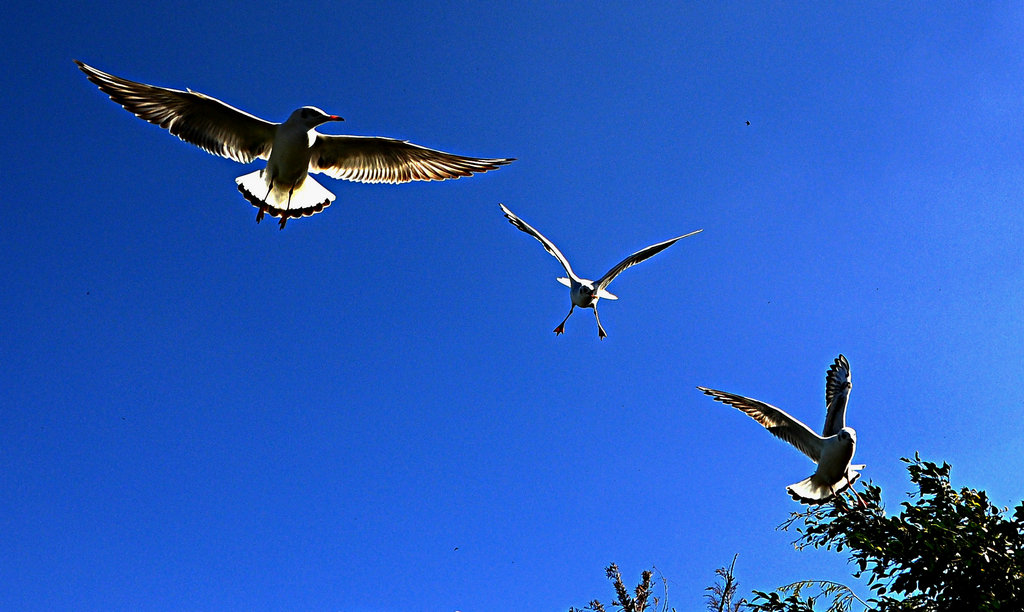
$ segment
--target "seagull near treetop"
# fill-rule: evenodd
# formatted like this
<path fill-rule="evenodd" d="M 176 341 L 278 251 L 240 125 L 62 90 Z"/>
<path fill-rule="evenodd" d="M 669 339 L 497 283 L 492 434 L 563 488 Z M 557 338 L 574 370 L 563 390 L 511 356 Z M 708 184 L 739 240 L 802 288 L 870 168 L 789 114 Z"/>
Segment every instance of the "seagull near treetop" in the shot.
<path fill-rule="evenodd" d="M 741 410 L 765 427 L 768 431 L 797 448 L 818 465 L 815 473 L 802 481 L 786 487 L 791 496 L 802 503 L 815 505 L 826 503 L 851 486 L 860 476 L 859 471 L 864 469 L 865 465 L 850 465 L 856 449 L 856 431 L 845 425 L 845 415 L 852 385 L 849 363 L 841 353 L 834 361 L 826 376 L 826 397 L 827 411 L 822 436 L 817 435 L 806 425 L 782 410 L 758 400 L 702 387 L 696 387 L 716 400 Z"/>
<path fill-rule="evenodd" d="M 597 281 L 581 278 L 574 273 L 568 261 L 555 245 L 538 231 L 515 215 L 504 204 L 499 205 L 511 224 L 538 240 L 550 254 L 558 260 L 569 276 L 555 279 L 570 288 L 571 307 L 568 314 L 554 331 L 557 336 L 564 332 L 564 325 L 576 306 L 594 309 L 600 338 L 604 339 L 607 335 L 600 321 L 596 306 L 600 298 L 614 300 L 619 299 L 605 289 L 613 279 L 626 269 L 651 257 L 669 247 L 680 239 L 699 233 L 702 229 L 647 247 L 634 253 L 614 266 Z"/>
<path fill-rule="evenodd" d="M 493 170 L 515 160 L 510 158 L 485 159 L 460 156 L 426 148 L 401 140 L 391 138 L 319 134 L 314 128 L 326 122 L 344 120 L 312 106 L 305 106 L 294 111 L 283 124 L 269 122 L 199 92 L 170 89 L 127 80 L 101 71 L 75 60 L 86 76 L 115 102 L 142 119 L 169 130 L 172 134 L 213 154 L 243 163 L 259 158 L 268 160 L 265 168 L 236 178 L 238 189 L 251 204 L 259 209 L 256 220 L 261 221 L 265 213 L 280 218 L 280 227 L 284 229 L 287 219 L 313 215 L 329 205 L 336 197 L 310 177 L 309 173 L 324 173 L 334 178 L 369 183 L 402 183 L 415 180 L 445 180 Z"/>

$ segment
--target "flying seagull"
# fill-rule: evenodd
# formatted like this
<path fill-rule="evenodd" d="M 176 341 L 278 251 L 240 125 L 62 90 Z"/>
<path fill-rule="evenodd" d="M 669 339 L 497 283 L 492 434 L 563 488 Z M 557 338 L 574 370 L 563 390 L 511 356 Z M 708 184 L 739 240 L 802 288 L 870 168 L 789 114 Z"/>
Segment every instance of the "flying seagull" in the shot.
<path fill-rule="evenodd" d="M 564 320 L 553 331 L 557 335 L 564 333 L 564 325 L 576 306 L 594 309 L 600 338 L 604 339 L 607 335 L 600 321 L 597 310 L 597 303 L 600 298 L 614 300 L 619 299 L 605 289 L 613 279 L 626 269 L 651 257 L 669 247 L 680 239 L 699 233 L 702 229 L 644 248 L 618 263 L 597 281 L 581 278 L 574 273 L 568 261 L 555 245 L 538 231 L 515 215 L 504 205 L 500 204 L 502 211 L 511 224 L 538 240 L 550 254 L 559 260 L 569 277 L 560 277 L 555 280 L 570 288 L 571 308 Z"/>
<path fill-rule="evenodd" d="M 136 116 L 167 129 L 172 134 L 213 154 L 246 164 L 257 158 L 268 160 L 265 168 L 236 178 L 238 189 L 257 210 L 257 223 L 266 213 L 279 218 L 282 230 L 288 219 L 312 215 L 321 211 L 335 199 L 335 195 L 309 177 L 308 173 L 324 173 L 334 178 L 367 183 L 401 183 L 417 180 L 445 180 L 493 170 L 515 160 L 510 158 L 485 159 L 460 156 L 426 148 L 401 140 L 379 137 L 320 134 L 313 129 L 324 123 L 344 120 L 309 105 L 294 111 L 284 123 L 269 122 L 199 92 L 170 89 L 131 81 L 101 71 L 74 59 L 87 78 L 114 101 Z"/>
<path fill-rule="evenodd" d="M 841 353 L 831 366 L 826 376 L 826 397 L 827 411 L 822 435 L 817 435 L 806 425 L 782 410 L 758 400 L 702 387 L 696 387 L 714 399 L 743 411 L 775 435 L 796 447 L 819 466 L 813 475 L 786 488 L 789 493 L 796 501 L 814 505 L 826 503 L 851 486 L 860 476 L 859 471 L 864 469 L 865 465 L 850 465 L 856 449 L 856 431 L 845 425 L 845 416 L 852 383 L 848 360 Z"/>

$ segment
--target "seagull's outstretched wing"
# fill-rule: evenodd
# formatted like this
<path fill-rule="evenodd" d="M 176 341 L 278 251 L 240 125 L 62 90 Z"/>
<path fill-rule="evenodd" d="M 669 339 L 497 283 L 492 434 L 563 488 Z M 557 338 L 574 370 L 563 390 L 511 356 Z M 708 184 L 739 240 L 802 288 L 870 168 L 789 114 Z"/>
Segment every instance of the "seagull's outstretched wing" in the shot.
<path fill-rule="evenodd" d="M 317 138 L 312 148 L 309 172 L 324 173 L 334 178 L 367 183 L 401 183 L 418 180 L 441 180 L 457 178 L 491 170 L 515 161 L 509 157 L 492 159 L 465 157 L 423 147 L 402 140 L 380 137 L 317 134 Z"/>
<path fill-rule="evenodd" d="M 698 386 L 699 390 L 718 401 L 732 406 L 744 412 L 766 428 L 774 435 L 790 443 L 814 461 L 818 462 L 821 456 L 823 445 L 823 438 L 814 433 L 809 427 L 782 410 L 758 400 Z"/>
<path fill-rule="evenodd" d="M 510 223 L 522 231 L 532 236 L 540 242 L 549 253 L 559 261 L 569 276 L 574 280 L 578 282 L 581 280 L 572 270 L 568 261 L 555 245 L 538 231 L 527 223 L 523 221 L 502 204 L 499 204 L 506 217 Z"/>
<path fill-rule="evenodd" d="M 100 71 L 78 60 L 73 60 L 87 77 L 114 101 L 136 116 L 168 130 L 172 134 L 213 154 L 246 164 L 256 158 L 269 158 L 277 124 L 263 120 L 202 93 L 165 88 L 131 81 Z"/>
<path fill-rule="evenodd" d="M 603 289 L 618 275 L 624 270 L 649 258 L 662 251 L 683 238 L 702 232 L 704 230 L 701 229 L 654 245 L 649 246 L 634 253 L 623 260 L 611 269 L 594 284 L 598 290 Z"/>
<path fill-rule="evenodd" d="M 826 394 L 827 412 L 822 435 L 828 437 L 836 434 L 845 427 L 845 416 L 852 384 L 849 363 L 841 353 L 831 366 L 826 376 Z"/>

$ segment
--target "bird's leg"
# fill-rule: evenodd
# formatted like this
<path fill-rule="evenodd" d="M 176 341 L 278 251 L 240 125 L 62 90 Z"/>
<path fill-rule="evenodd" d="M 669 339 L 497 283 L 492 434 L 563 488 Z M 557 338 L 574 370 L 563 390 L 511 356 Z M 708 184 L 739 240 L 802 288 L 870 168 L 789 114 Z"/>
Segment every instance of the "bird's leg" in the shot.
<path fill-rule="evenodd" d="M 291 198 L 296 187 L 298 183 L 293 183 L 290 188 L 288 194 L 287 206 L 287 210 L 291 210 L 290 205 Z M 286 214 L 283 211 L 281 217 L 279 224 L 279 229 L 283 230 L 286 224 L 287 220 Z"/>
<path fill-rule="evenodd" d="M 845 495 L 844 496 L 845 491 L 835 495 L 836 500 L 842 500 L 842 505 L 844 510 L 848 511 L 852 510 L 852 505 L 849 504 Z"/>
<path fill-rule="evenodd" d="M 599 331 L 599 337 L 603 340 L 607 335 L 600 321 L 595 303 L 593 308 Z"/>
<path fill-rule="evenodd" d="M 291 210 L 290 205 L 291 198 L 297 184 L 293 183 L 289 189 L 286 210 Z M 283 230 L 286 224 L 288 218 L 284 211 L 282 212 L 279 224 L 279 229 Z"/>
<path fill-rule="evenodd" d="M 575 304 L 572 304 L 569 312 L 560 324 L 555 328 L 554 333 L 557 335 L 564 333 L 564 325 L 567 320 L 572 313 L 575 307 Z"/>
<path fill-rule="evenodd" d="M 867 504 L 855 489 L 852 483 L 849 488 L 849 489 L 855 497 L 860 507 L 865 509 L 869 508 Z"/>
<path fill-rule="evenodd" d="M 293 183 L 290 188 L 289 191 L 288 196 L 288 200 L 287 202 L 289 210 L 290 208 L 290 201 L 294 191 L 296 184 Z"/>
<path fill-rule="evenodd" d="M 262 200 L 265 204 L 267 200 L 267 199 L 272 191 L 273 189 L 273 180 L 272 180 L 268 182 L 268 188 L 267 192 Z"/>
<path fill-rule="evenodd" d="M 855 489 L 854 487 L 855 481 L 851 479 L 849 471 L 846 474 L 846 478 L 850 483 L 848 489 L 853 495 L 856 499 L 860 507 L 865 509 L 869 508 L 867 504 Z"/>
<path fill-rule="evenodd" d="M 268 182 L 268 188 L 267 192 L 261 202 L 256 218 L 256 222 L 260 223 L 268 209 L 267 200 L 273 188 L 273 182 L 272 180 Z"/>
<path fill-rule="evenodd" d="M 836 499 L 843 499 L 843 509 L 848 512 L 852 511 L 853 507 L 846 499 L 845 491 L 836 494 Z M 860 495 L 857 495 L 857 490 L 852 493 L 857 496 L 857 499 L 860 499 Z M 863 501 L 861 501 L 861 505 L 863 505 Z"/>
<path fill-rule="evenodd" d="M 848 488 L 857 501 L 859 506 L 862 508 L 867 509 L 868 505 L 854 488 L 853 484 L 850 484 Z M 837 499 L 842 498 L 845 507 L 847 505 L 847 509 L 851 509 L 852 507 L 846 504 L 846 498 L 840 493 L 836 495 L 833 487 L 833 493 Z"/>

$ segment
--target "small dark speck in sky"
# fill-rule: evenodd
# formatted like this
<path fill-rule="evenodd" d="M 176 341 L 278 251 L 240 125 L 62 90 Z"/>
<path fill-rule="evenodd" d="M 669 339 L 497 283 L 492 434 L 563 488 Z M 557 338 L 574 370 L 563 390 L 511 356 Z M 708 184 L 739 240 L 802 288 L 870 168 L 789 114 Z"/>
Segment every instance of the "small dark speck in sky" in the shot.
<path fill-rule="evenodd" d="M 748 121 L 750 120 L 746 121 L 746 124 L 747 126 L 751 125 L 750 121 Z"/>

